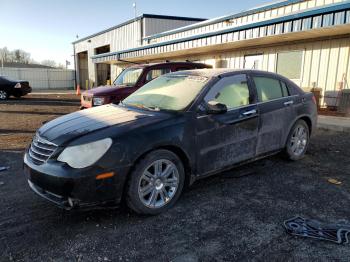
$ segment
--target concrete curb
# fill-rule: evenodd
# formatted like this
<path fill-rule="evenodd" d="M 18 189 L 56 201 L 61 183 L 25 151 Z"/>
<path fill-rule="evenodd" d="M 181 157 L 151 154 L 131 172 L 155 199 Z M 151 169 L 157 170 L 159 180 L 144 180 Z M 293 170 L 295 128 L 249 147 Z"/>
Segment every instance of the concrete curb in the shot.
<path fill-rule="evenodd" d="M 319 130 L 334 131 L 350 133 L 350 127 L 336 125 L 321 123 L 322 124 L 318 124 L 317 127 Z"/>
<path fill-rule="evenodd" d="M 350 133 L 350 118 L 345 117 L 341 117 L 327 116 L 319 115 L 318 118 L 318 123 L 317 128 L 321 130 L 326 130 L 342 132 Z"/>

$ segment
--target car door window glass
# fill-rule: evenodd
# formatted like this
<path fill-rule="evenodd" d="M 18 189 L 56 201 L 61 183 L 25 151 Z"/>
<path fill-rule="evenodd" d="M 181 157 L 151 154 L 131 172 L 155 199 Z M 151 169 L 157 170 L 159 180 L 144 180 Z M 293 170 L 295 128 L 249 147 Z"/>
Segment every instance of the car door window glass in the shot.
<path fill-rule="evenodd" d="M 257 77 L 253 77 L 253 78 L 256 88 L 258 96 L 260 102 L 264 102 L 269 101 L 275 99 L 282 98 L 283 96 L 282 90 L 281 88 L 280 81 L 272 78 L 266 77 L 261 77 L 255 76 Z"/>
<path fill-rule="evenodd" d="M 226 105 L 228 109 L 231 109 L 247 105 L 249 104 L 249 90 L 246 75 L 242 74 L 223 78 L 219 82 L 214 85 L 205 98 L 205 102 L 213 101 L 224 104 Z"/>
<path fill-rule="evenodd" d="M 148 82 L 164 74 L 169 73 L 171 72 L 170 68 L 165 68 L 161 69 L 153 69 L 148 72 L 146 76 L 146 81 Z"/>
<path fill-rule="evenodd" d="M 284 83 L 286 82 L 280 81 L 281 86 L 282 88 L 283 96 L 289 96 L 289 92 L 286 84 Z"/>

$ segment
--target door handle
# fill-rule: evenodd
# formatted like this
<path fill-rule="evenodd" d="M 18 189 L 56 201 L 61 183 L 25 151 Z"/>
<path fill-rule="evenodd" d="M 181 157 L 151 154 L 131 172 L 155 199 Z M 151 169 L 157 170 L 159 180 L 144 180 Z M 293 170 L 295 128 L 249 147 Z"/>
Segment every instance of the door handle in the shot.
<path fill-rule="evenodd" d="M 254 114 L 257 112 L 254 108 L 253 110 L 250 110 L 242 113 L 242 115 L 247 116 Z"/>
<path fill-rule="evenodd" d="M 287 106 L 294 104 L 294 101 L 291 100 L 291 101 L 284 102 L 284 105 Z"/>

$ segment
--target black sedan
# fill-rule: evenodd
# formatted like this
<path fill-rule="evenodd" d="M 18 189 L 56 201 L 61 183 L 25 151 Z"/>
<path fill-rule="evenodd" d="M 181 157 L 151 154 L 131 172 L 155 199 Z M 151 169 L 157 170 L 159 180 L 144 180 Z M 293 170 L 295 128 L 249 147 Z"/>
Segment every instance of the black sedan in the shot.
<path fill-rule="evenodd" d="M 30 86 L 28 81 L 16 80 L 12 80 L 6 77 L 2 76 L 0 76 L 0 100 L 5 100 L 9 98 L 12 95 L 18 98 L 27 94 L 31 92 L 32 90 Z"/>
<path fill-rule="evenodd" d="M 221 172 L 234 166 L 282 151 L 290 160 L 298 160 L 303 157 L 307 149 L 311 132 L 316 126 L 317 113 L 315 99 L 311 93 L 305 93 L 293 82 L 277 74 L 251 70 L 212 70 L 208 69 L 178 72 L 161 76 L 142 87 L 118 105 L 113 104 L 73 113 L 56 119 L 42 126 L 37 132 L 24 157 L 25 173 L 30 186 L 36 193 L 66 209 L 96 205 L 108 205 L 117 203 L 124 199 L 130 208 L 138 213 L 149 214 L 157 214 L 171 207 L 178 199 L 185 185 L 190 185 L 197 179 Z"/>

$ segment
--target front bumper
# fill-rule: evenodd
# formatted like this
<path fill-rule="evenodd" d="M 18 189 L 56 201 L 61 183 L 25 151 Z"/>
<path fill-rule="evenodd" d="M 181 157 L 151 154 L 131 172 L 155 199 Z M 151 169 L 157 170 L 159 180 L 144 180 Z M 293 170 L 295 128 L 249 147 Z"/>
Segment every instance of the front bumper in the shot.
<path fill-rule="evenodd" d="M 93 167 L 82 169 L 74 169 L 63 163 L 51 160 L 41 165 L 34 164 L 26 153 L 24 157 L 24 173 L 31 189 L 40 196 L 62 208 L 67 209 L 106 205 L 119 203 L 122 197 L 125 183 L 129 167 L 118 168 L 113 170 L 106 170 L 100 167 Z M 97 175 L 106 172 L 114 172 L 115 176 L 100 180 L 96 180 Z"/>
<path fill-rule="evenodd" d="M 27 94 L 32 92 L 32 88 L 29 86 L 22 86 L 21 88 L 15 89 L 14 89 L 13 93 L 18 96 L 22 96 L 27 95 Z"/>

